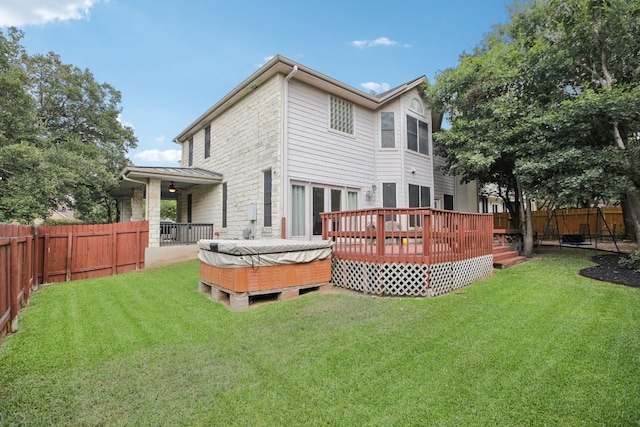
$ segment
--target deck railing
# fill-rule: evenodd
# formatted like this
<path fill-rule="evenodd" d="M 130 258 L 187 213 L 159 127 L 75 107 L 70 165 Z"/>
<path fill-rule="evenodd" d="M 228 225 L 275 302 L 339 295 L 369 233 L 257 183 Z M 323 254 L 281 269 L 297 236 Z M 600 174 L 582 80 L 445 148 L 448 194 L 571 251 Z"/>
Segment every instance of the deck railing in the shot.
<path fill-rule="evenodd" d="M 433 264 L 458 261 L 491 254 L 493 243 L 493 214 L 465 213 L 426 208 L 379 208 L 371 209 L 322 213 L 323 237 L 334 241 L 333 253 L 338 259 L 379 263 L 400 263 Z"/>
<path fill-rule="evenodd" d="M 160 227 L 160 246 L 171 245 L 177 245 L 196 244 L 201 239 L 214 239 L 214 224 L 198 223 L 183 223 L 161 222 Z"/>

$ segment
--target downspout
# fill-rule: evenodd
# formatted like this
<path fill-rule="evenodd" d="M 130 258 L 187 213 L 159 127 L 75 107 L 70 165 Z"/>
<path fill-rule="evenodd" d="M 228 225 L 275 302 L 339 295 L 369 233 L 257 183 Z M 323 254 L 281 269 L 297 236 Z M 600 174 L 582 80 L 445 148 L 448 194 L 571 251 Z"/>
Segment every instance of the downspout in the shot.
<path fill-rule="evenodd" d="M 282 159 L 281 195 L 282 204 L 281 205 L 281 218 L 289 218 L 288 201 L 288 135 L 288 121 L 289 115 L 288 88 L 289 82 L 298 71 L 298 66 L 294 65 L 291 71 L 285 78 L 283 101 L 283 130 L 282 128 L 283 134 L 282 138 L 283 142 Z M 286 238 L 288 237 L 288 230 L 290 225 L 287 220 L 281 230 L 281 237 Z M 283 224 L 281 220 L 281 228 Z"/>

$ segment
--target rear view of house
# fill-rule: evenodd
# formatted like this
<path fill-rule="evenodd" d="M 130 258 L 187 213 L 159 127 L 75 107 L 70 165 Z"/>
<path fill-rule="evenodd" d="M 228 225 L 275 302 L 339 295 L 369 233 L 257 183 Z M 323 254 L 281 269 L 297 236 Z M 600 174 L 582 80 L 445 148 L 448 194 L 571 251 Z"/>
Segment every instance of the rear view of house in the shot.
<path fill-rule="evenodd" d="M 440 159 L 434 156 L 432 132 L 439 129 L 441 117 L 432 113 L 422 94 L 426 78 L 420 77 L 379 95 L 365 93 L 284 57 L 276 56 L 190 124 L 173 140 L 182 146 L 182 168 L 151 168 L 131 167 L 123 170 L 123 181 L 135 189 L 137 183 L 146 183 L 147 217 L 150 222 L 150 247 L 162 244 L 159 210 L 153 207 L 162 198 L 177 198 L 179 223 L 211 224 L 216 236 L 228 239 L 276 238 L 305 239 L 321 238 L 322 230 L 320 213 L 376 207 L 432 207 L 448 209 L 477 209 L 477 199 L 470 202 L 460 199 L 454 178 L 445 176 L 436 168 Z M 124 208 L 125 213 L 137 210 Z"/>

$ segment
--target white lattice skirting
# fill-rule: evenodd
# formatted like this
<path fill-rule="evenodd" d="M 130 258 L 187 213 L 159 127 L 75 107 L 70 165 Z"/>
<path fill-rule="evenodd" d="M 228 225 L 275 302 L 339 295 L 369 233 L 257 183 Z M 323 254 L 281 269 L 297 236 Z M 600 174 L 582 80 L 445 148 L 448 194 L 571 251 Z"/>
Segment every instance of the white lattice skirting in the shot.
<path fill-rule="evenodd" d="M 431 265 L 419 264 L 398 264 L 394 263 L 380 264 L 334 259 L 332 274 L 332 281 L 335 285 L 369 294 L 403 296 L 437 296 L 470 284 L 482 278 L 491 276 L 493 272 L 493 255 L 486 255 L 480 257 L 458 261 Z"/>

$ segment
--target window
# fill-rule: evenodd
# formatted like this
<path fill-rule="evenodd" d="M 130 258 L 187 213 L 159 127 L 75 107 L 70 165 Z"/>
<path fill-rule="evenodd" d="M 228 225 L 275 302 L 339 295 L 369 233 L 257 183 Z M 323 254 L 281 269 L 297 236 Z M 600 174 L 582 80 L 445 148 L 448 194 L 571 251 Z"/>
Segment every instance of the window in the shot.
<path fill-rule="evenodd" d="M 271 169 L 268 170 L 264 171 L 264 205 L 263 209 L 264 213 L 264 227 L 272 227 L 272 173 Z"/>
<path fill-rule="evenodd" d="M 347 201 L 347 209 L 350 210 L 354 210 L 358 209 L 358 193 L 356 192 L 350 191 L 348 192 Z"/>
<path fill-rule="evenodd" d="M 227 226 L 227 184 L 226 182 L 222 184 L 222 228 L 226 228 Z"/>
<path fill-rule="evenodd" d="M 421 186 L 421 207 L 430 207 L 431 204 L 430 189 L 429 187 Z"/>
<path fill-rule="evenodd" d="M 409 184 L 409 207 L 413 208 L 422 207 L 430 207 L 430 188 L 425 186 L 420 186 L 412 184 Z M 410 225 L 412 228 L 416 224 L 414 216 L 410 216 Z M 421 227 L 420 217 L 418 217 L 417 225 Z"/>
<path fill-rule="evenodd" d="M 204 133 L 204 157 L 206 158 L 210 157 L 210 153 L 211 133 L 211 126 L 209 125 L 205 128 Z"/>
<path fill-rule="evenodd" d="M 383 183 L 383 207 L 396 207 L 396 183 Z"/>
<path fill-rule="evenodd" d="M 447 210 L 454 210 L 454 199 L 453 195 L 450 195 L 444 194 L 443 199 L 444 197 L 444 209 Z"/>
<path fill-rule="evenodd" d="M 320 213 L 325 211 L 324 205 L 325 203 L 325 189 L 318 187 L 312 187 L 312 203 L 313 225 L 313 235 L 322 235 L 322 222 L 321 218 Z"/>
<path fill-rule="evenodd" d="M 422 103 L 416 98 L 412 98 L 410 102 L 409 109 L 413 110 L 419 114 L 424 115 L 424 109 Z"/>
<path fill-rule="evenodd" d="M 394 112 L 381 112 L 381 148 L 395 148 L 395 140 L 394 117 Z"/>
<path fill-rule="evenodd" d="M 492 204 L 492 212 L 494 213 L 498 213 L 498 207 L 500 207 L 496 204 Z"/>
<path fill-rule="evenodd" d="M 193 138 L 190 138 L 188 142 L 188 166 L 192 166 L 193 164 Z"/>
<path fill-rule="evenodd" d="M 413 117 L 407 115 L 407 147 L 409 150 L 418 152 L 427 155 L 429 154 L 428 131 L 428 124 Z"/>
<path fill-rule="evenodd" d="M 488 213 L 488 208 L 489 206 L 488 199 L 486 196 L 482 196 L 481 199 L 481 203 L 482 207 L 481 212 L 484 213 Z"/>
<path fill-rule="evenodd" d="M 341 210 L 341 206 L 342 190 L 332 189 L 331 192 L 331 211 L 334 212 L 339 211 Z"/>
<path fill-rule="evenodd" d="M 330 127 L 335 130 L 349 134 L 354 134 L 354 109 L 352 104 L 342 99 L 332 96 L 330 98 Z"/>
<path fill-rule="evenodd" d="M 305 187 L 300 185 L 292 185 L 292 219 L 291 224 L 293 236 L 305 236 Z"/>

